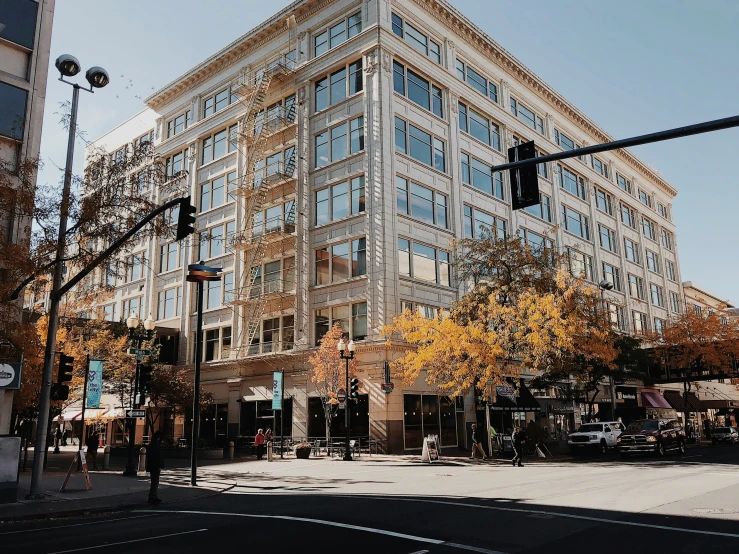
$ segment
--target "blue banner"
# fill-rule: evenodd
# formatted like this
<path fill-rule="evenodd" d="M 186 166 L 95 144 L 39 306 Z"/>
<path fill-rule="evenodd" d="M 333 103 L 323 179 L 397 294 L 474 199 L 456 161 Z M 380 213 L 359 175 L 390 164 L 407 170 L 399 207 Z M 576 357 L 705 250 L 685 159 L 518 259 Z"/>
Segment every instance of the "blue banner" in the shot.
<path fill-rule="evenodd" d="M 99 408 L 101 399 L 102 387 L 103 361 L 98 360 L 90 360 L 89 364 L 88 373 L 86 408 Z"/>
<path fill-rule="evenodd" d="M 283 373 L 282 372 L 273 372 L 273 387 L 272 410 L 282 410 Z"/>

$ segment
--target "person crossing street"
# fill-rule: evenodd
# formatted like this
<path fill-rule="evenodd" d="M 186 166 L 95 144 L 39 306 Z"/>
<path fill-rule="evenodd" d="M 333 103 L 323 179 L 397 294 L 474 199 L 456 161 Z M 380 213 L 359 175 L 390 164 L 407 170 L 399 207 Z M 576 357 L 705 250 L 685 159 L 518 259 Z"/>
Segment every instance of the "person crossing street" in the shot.
<path fill-rule="evenodd" d="M 486 455 L 481 443 L 480 442 L 479 432 L 477 429 L 477 425 L 473 423 L 471 427 L 472 441 L 472 446 L 471 459 L 476 459 L 476 454 L 478 451 L 481 455 L 483 460 L 486 459 Z"/>
<path fill-rule="evenodd" d="M 523 452 L 523 446 L 526 441 L 526 437 L 524 433 L 520 427 L 516 427 L 513 435 L 512 439 L 514 450 L 514 457 L 512 460 L 512 465 L 514 466 L 523 467 L 522 461 L 524 453 Z"/>
<path fill-rule="evenodd" d="M 156 431 L 153 435 L 152 440 L 147 449 L 146 464 L 146 470 L 150 473 L 151 481 L 148 503 L 153 504 L 159 504 L 162 502 L 158 495 L 158 488 L 161 471 L 164 466 L 163 454 L 161 446 L 162 436 L 161 431 Z"/>

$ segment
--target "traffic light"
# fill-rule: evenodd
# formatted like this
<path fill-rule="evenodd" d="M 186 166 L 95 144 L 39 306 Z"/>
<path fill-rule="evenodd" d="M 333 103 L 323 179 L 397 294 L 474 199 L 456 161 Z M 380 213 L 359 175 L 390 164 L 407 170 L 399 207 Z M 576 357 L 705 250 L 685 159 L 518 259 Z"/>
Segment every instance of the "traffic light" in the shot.
<path fill-rule="evenodd" d="M 350 393 L 349 395 L 351 399 L 357 399 L 358 397 L 359 381 L 357 378 L 352 378 L 350 381 Z"/>
<path fill-rule="evenodd" d="M 53 383 L 51 387 L 51 392 L 50 399 L 53 401 L 60 401 L 67 400 L 69 395 L 69 386 L 57 383 Z"/>
<path fill-rule="evenodd" d="M 152 377 L 153 366 L 150 364 L 142 364 L 139 369 L 139 386 L 138 388 L 141 393 L 145 393 L 149 391 L 151 383 Z"/>
<path fill-rule="evenodd" d="M 539 204 L 539 192 L 537 166 L 533 164 L 523 167 L 509 170 L 511 189 L 512 204 L 513 210 L 517 210 Z M 536 152 L 534 141 L 530 141 L 508 149 L 508 154 L 509 162 L 512 162 L 535 158 Z"/>
<path fill-rule="evenodd" d="M 60 353 L 58 372 L 58 383 L 61 384 L 68 381 L 72 380 L 74 357 L 68 356 L 62 353 Z"/>
<path fill-rule="evenodd" d="M 197 208 L 191 204 L 191 197 L 188 196 L 181 199 L 181 202 L 178 217 L 176 237 L 177 241 L 181 240 L 195 232 L 195 225 L 196 219 L 194 214 L 197 212 Z"/>

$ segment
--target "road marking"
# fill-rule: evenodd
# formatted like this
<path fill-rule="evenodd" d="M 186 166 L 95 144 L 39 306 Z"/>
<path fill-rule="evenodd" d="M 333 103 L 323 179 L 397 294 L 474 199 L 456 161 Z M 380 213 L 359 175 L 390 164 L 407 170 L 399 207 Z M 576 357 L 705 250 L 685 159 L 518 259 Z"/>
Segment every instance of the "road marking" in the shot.
<path fill-rule="evenodd" d="M 53 552 L 49 554 L 64 554 L 89 550 L 100 549 L 104 547 L 115 546 L 120 545 L 166 538 L 207 531 L 207 529 L 200 529 L 187 531 L 156 536 L 136 539 L 111 543 L 102 543 L 92 546 Z"/>
<path fill-rule="evenodd" d="M 409 554 L 426 554 L 430 552 L 429 550 L 418 550 L 420 551 L 416 551 L 412 553 Z"/>
<path fill-rule="evenodd" d="M 23 533 L 37 531 L 59 529 L 65 529 L 69 527 L 80 526 L 120 521 L 143 518 L 149 516 L 135 516 L 125 518 L 107 519 L 103 520 L 97 519 L 94 521 L 56 526 L 40 528 L 34 528 L 4 532 L 0 532 L 0 535 L 5 535 Z"/>
<path fill-rule="evenodd" d="M 739 533 L 731 533 L 692 529 L 680 528 L 676 527 L 619 520 L 547 511 L 543 510 L 523 509 L 489 506 L 485 505 L 422 499 L 396 498 L 391 498 L 391 500 L 410 502 L 416 502 L 460 506 L 506 512 L 530 514 L 548 515 L 565 518 L 628 526 L 648 528 L 680 532 L 694 534 L 735 538 L 739 539 Z M 372 498 L 372 496 L 363 496 L 362 498 Z M 339 496 L 350 497 L 347 495 L 336 495 Z M 390 498 L 383 498 L 384 501 Z"/>
<path fill-rule="evenodd" d="M 251 514 L 224 512 L 219 512 L 180 510 L 135 510 L 138 512 L 155 513 L 162 514 L 166 513 L 181 514 L 226 516 L 250 518 L 265 519 L 276 519 L 311 523 L 347 529 L 372 533 L 436 545 L 444 545 L 454 548 L 478 552 L 485 554 L 506 554 L 506 553 L 460 544 L 447 542 L 442 540 L 423 537 L 374 528 L 325 520 L 292 516 L 271 515 L 265 514 Z"/>

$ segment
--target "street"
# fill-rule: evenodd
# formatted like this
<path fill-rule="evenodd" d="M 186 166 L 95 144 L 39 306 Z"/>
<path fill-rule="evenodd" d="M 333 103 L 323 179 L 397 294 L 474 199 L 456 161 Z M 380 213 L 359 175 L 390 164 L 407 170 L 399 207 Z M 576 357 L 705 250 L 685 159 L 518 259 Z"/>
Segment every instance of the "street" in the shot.
<path fill-rule="evenodd" d="M 427 552 L 548 553 L 685 552 L 690 554 L 738 551 L 739 542 L 739 447 L 710 446 L 691 450 L 683 457 L 619 459 L 616 455 L 585 457 L 559 462 L 533 462 L 516 469 L 502 460 L 482 462 L 442 458 L 441 463 L 423 464 L 413 457 L 364 456 L 352 462 L 324 459 L 245 462 L 202 468 L 201 474 L 236 482 L 236 486 L 218 496 L 168 503 L 165 496 L 162 506 L 81 518 L 60 519 L 2 525 L 0 536 L 4 549 L 44 553 L 81 552 L 103 548 L 108 552 L 162 552 L 240 549 L 281 552 L 298 550 L 313 552 L 346 547 L 353 552 L 414 553 Z"/>

